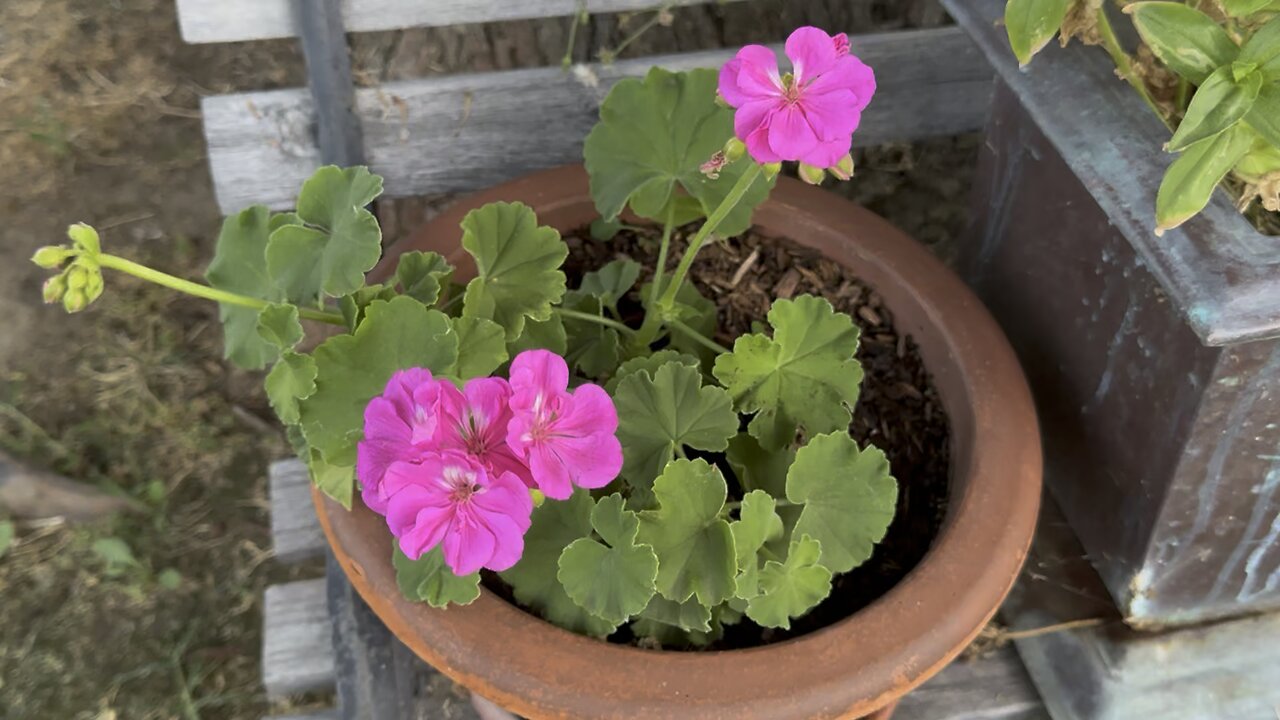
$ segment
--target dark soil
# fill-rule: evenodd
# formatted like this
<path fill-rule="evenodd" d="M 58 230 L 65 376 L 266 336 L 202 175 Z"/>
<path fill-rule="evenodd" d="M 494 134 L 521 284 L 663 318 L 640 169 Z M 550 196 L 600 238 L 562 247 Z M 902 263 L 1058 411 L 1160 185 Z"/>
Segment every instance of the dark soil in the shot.
<path fill-rule="evenodd" d="M 743 236 L 714 243 L 702 250 L 689 275 L 703 295 L 714 300 L 720 310 L 717 340 L 728 347 L 741 334 L 752 332 L 752 322 L 763 322 L 773 300 L 807 293 L 827 297 L 836 309 L 851 314 L 863 335 L 857 357 L 866 372 L 850 432 L 862 444 L 873 444 L 885 452 L 900 488 L 896 517 L 869 562 L 834 579 L 832 595 L 811 612 L 793 623 L 791 631 L 762 629 L 747 620 L 726 629 L 725 637 L 712 647 L 718 649 L 754 646 L 778 641 L 833 624 L 875 601 L 905 577 L 927 553 L 939 531 L 946 512 L 949 484 L 949 424 L 936 390 L 912 339 L 895 331 L 892 315 L 877 293 L 842 266 L 788 240 L 763 237 L 752 231 Z M 644 266 L 641 282 L 651 275 L 656 256 L 658 231 L 624 231 L 609 242 L 596 242 L 585 230 L 565 237 L 571 251 L 566 267 L 572 287 L 580 275 L 617 257 L 627 255 Z M 672 256 L 679 259 L 686 237 L 696 229 L 695 225 L 676 232 Z"/>

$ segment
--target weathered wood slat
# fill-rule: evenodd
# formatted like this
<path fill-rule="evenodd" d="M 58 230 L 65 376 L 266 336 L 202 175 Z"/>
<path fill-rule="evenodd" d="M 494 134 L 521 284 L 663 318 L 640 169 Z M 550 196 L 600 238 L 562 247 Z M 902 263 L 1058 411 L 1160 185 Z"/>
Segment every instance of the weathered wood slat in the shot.
<path fill-rule="evenodd" d="M 732 53 L 720 50 L 630 60 L 608 67 L 594 66 L 592 79 L 551 68 L 446 76 L 394 83 L 357 91 L 356 101 L 371 169 L 384 176 L 389 196 L 407 196 L 478 189 L 536 170 L 580 160 L 582 141 L 597 118 L 598 104 L 615 80 L 644 74 L 652 64 L 677 69 L 720 66 Z M 859 36 L 852 41 L 857 53 L 877 70 L 879 91 L 864 116 L 854 142 L 863 145 L 976 130 L 985 122 L 991 91 L 991 70 L 967 37 L 956 27 Z M 219 206 L 227 214 L 259 202 L 276 209 L 291 208 L 299 186 L 319 164 L 312 101 L 304 88 L 210 97 L 202 101 L 209 159 Z"/>
<path fill-rule="evenodd" d="M 269 492 L 272 539 L 276 558 L 284 563 L 295 563 L 321 555 L 326 547 L 325 539 L 316 516 L 310 494 L 311 482 L 306 465 L 294 457 L 272 463 L 269 468 Z"/>
<path fill-rule="evenodd" d="M 339 716 L 336 710 L 327 710 L 325 711 L 320 711 L 303 714 L 283 715 L 269 716 L 263 720 L 339 720 Z"/>
<path fill-rule="evenodd" d="M 354 90 L 348 44 L 338 0 L 290 0 L 298 27 L 308 75 L 308 83 L 317 112 L 317 136 L 322 162 L 344 166 L 365 164 L 360 122 L 354 112 Z"/>
<path fill-rule="evenodd" d="M 566 16 L 576 13 L 580 5 L 579 0 L 342 0 L 343 17 L 348 30 L 354 32 L 389 30 L 416 27 L 440 27 L 460 24 Z M 289 7 L 290 0 L 177 0 L 180 27 L 184 41 L 191 43 L 204 43 L 270 39 L 298 36 L 298 27 Z M 652 0 L 586 0 L 584 4 L 589 13 L 614 12 L 651 9 L 657 4 Z M 676 0 L 675 5 L 702 4 L 713 0 Z"/>
<path fill-rule="evenodd" d="M 902 700 L 894 720 L 1049 720 L 1016 654 L 1010 647 L 975 660 L 959 660 Z M 274 683 L 268 685 L 269 693 L 287 679 L 292 692 L 334 686 L 335 664 L 324 579 L 268 588 L 265 623 L 267 638 L 275 643 L 270 653 L 264 651 L 264 679 L 273 677 Z M 384 666 L 380 671 L 392 676 L 400 672 Z M 327 669 L 327 675 L 322 678 L 314 669 Z M 287 598 L 290 605 L 286 609 L 280 601 Z M 366 668 L 366 682 L 372 677 Z"/>
<path fill-rule="evenodd" d="M 292 694 L 333 687 L 335 671 L 331 624 L 325 594 L 325 579 L 319 579 L 269 586 L 265 593 L 262 668 L 263 683 L 269 697 L 276 698 Z"/>

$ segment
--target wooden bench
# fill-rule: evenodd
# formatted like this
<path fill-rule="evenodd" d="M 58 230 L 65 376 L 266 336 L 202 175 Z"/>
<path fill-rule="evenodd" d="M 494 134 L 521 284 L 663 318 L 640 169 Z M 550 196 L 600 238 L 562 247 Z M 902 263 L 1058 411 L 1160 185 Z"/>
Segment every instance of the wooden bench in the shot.
<path fill-rule="evenodd" d="M 490 186 L 536 170 L 580 160 L 582 141 L 596 118 L 599 103 L 617 79 L 644 74 L 652 64 L 674 69 L 719 66 L 731 55 L 728 50 L 681 53 L 581 66 L 572 72 L 550 67 L 428 77 L 356 89 L 352 80 L 346 33 L 563 16 L 653 8 L 652 0 L 176 0 L 184 40 L 200 43 L 300 37 L 308 68 L 309 87 L 206 97 L 202 103 L 211 172 L 218 205 L 228 215 L 256 202 L 278 210 L 291 207 L 300 184 L 321 164 L 366 164 L 385 178 L 387 198 L 456 193 Z M 270 697 L 336 688 L 338 699 L 336 711 L 290 718 L 294 720 L 349 718 L 473 718 L 486 711 L 484 701 L 473 708 L 466 695 L 396 642 L 354 593 L 330 558 L 327 577 L 269 587 L 264 608 L 263 682 Z M 880 90 L 855 139 L 861 146 L 973 131 L 983 127 L 990 99 L 992 70 L 961 29 L 948 27 L 866 35 L 851 39 L 861 57 L 876 68 Z M 977 718 L 1040 720 L 1047 717 L 1014 652 L 1007 648 L 977 661 L 956 663 L 905 699 L 897 717 L 906 720 Z M 270 467 L 272 533 L 277 559 L 290 563 L 326 555 L 326 545 L 310 502 L 308 472 L 298 460 L 284 460 Z M 709 0 L 681 0 L 673 5 L 695 5 Z"/>

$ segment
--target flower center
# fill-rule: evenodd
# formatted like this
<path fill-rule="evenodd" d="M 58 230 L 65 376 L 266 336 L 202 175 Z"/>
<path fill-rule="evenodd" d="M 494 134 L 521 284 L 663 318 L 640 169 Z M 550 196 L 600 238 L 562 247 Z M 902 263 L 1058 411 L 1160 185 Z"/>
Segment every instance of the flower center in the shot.
<path fill-rule="evenodd" d="M 483 490 L 476 482 L 476 474 L 462 467 L 451 466 L 444 469 L 444 479 L 450 488 L 450 500 L 455 503 L 466 503 L 476 494 Z"/>
<path fill-rule="evenodd" d="M 802 89 L 799 84 L 795 82 L 795 77 L 793 73 L 787 73 L 782 76 L 782 89 L 783 99 L 789 104 L 793 105 L 799 102 Z"/>

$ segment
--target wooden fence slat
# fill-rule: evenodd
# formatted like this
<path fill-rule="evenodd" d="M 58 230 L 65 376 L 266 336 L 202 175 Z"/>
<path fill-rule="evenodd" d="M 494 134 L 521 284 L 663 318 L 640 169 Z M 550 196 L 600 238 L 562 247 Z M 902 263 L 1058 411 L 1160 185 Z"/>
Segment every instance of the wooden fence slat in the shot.
<path fill-rule="evenodd" d="M 331 625 L 325 594 L 325 580 L 320 578 L 270 586 L 265 592 L 262 661 L 262 678 L 268 696 L 272 698 L 333 687 L 335 669 Z"/>
<path fill-rule="evenodd" d="M 417 27 L 439 27 L 472 23 L 568 16 L 578 12 L 580 0 L 342 0 L 341 5 L 346 27 L 351 32 L 379 31 Z M 188 43 L 211 43 L 293 37 L 298 35 L 298 27 L 290 9 L 290 0 L 176 0 L 182 37 Z M 591 13 L 649 10 L 656 6 L 654 0 L 585 0 L 586 9 Z M 713 0 L 675 0 L 676 5 L 704 4 Z"/>
<path fill-rule="evenodd" d="M 294 564 L 307 559 L 320 556 L 327 544 L 315 513 L 311 497 L 311 477 L 306 465 L 295 457 L 271 463 L 268 470 L 271 529 L 273 547 L 277 560 L 287 564 Z"/>
<path fill-rule="evenodd" d="M 388 84 L 356 91 L 356 109 L 363 126 L 366 156 L 373 171 L 384 176 L 388 196 L 410 196 L 485 188 L 538 169 L 580 160 L 582 141 L 597 118 L 598 104 L 616 79 L 643 75 L 653 64 L 676 70 L 721 66 L 733 51 L 717 50 L 621 61 L 610 67 L 594 65 L 590 77 L 547 68 L 442 76 Z M 970 40 L 956 27 L 858 36 L 851 41 L 858 54 L 877 70 L 878 94 L 864 115 L 854 142 L 864 145 L 978 130 L 985 122 L 990 100 L 992 71 Z M 291 207 L 301 184 L 320 163 L 314 135 L 314 106 L 305 88 L 208 97 L 202 102 L 209 159 L 220 209 L 227 214 L 259 202 L 277 210 Z"/>

